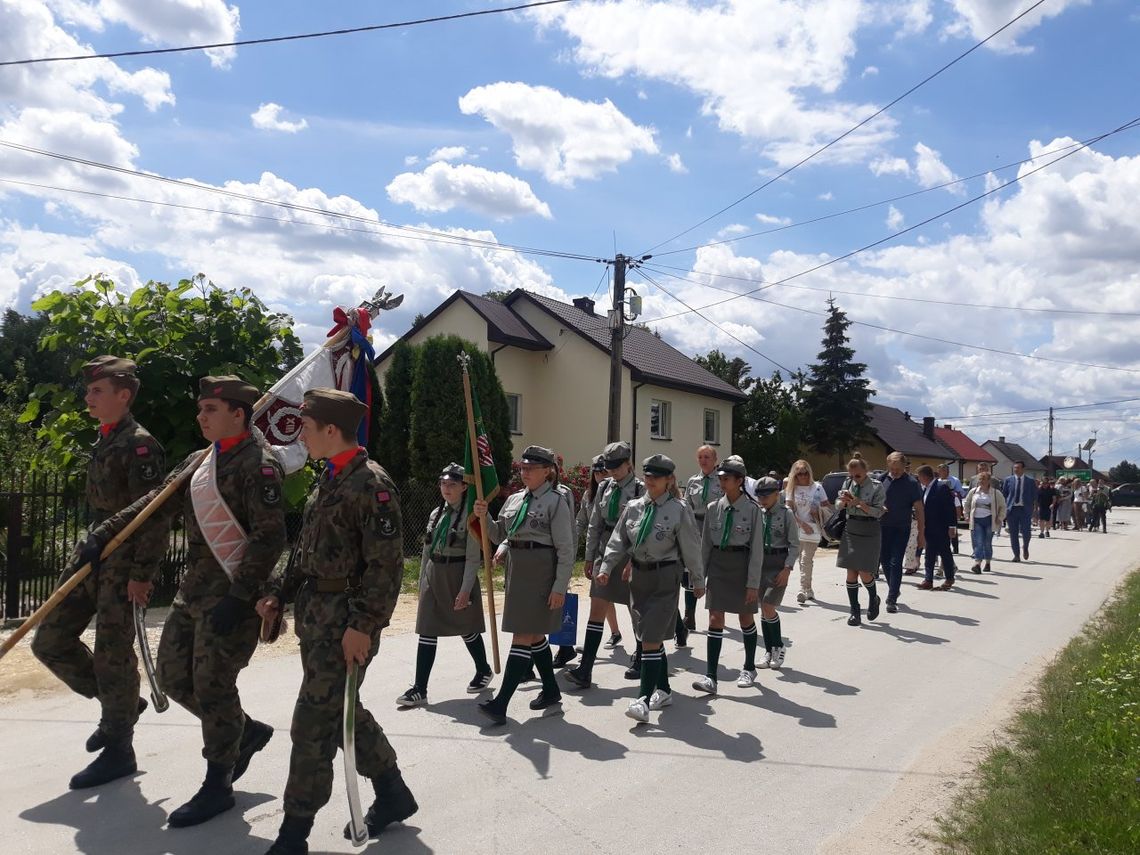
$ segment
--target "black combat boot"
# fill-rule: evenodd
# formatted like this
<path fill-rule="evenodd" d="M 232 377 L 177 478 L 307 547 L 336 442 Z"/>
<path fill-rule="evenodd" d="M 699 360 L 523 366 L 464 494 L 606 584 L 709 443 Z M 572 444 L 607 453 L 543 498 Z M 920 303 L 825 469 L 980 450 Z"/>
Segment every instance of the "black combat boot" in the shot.
<path fill-rule="evenodd" d="M 376 799 L 365 816 L 365 822 L 370 838 L 376 838 L 390 823 L 402 821 L 410 817 L 418 811 L 418 805 L 413 795 L 406 785 L 398 768 L 393 768 L 372 779 Z M 347 824 L 344 831 L 345 839 L 351 839 L 351 829 Z"/>
<path fill-rule="evenodd" d="M 265 723 L 257 721 L 246 715 L 241 740 L 238 758 L 233 768 L 232 782 L 236 782 L 246 771 L 253 755 L 264 748 L 275 733 L 273 727 Z"/>
<path fill-rule="evenodd" d="M 265 855 L 307 855 L 308 851 L 307 839 L 311 831 L 314 821 L 313 817 L 300 817 L 285 813 L 277 838 Z"/>
<path fill-rule="evenodd" d="M 232 777 L 233 767 L 208 761 L 205 780 L 197 793 L 185 804 L 173 811 L 170 815 L 168 821 L 169 826 L 177 828 L 198 825 L 234 807 L 235 803 L 232 786 Z"/>
<path fill-rule="evenodd" d="M 108 741 L 100 754 L 83 770 L 73 776 L 69 784 L 71 789 L 85 789 L 101 785 L 117 779 L 131 775 L 137 772 L 136 756 L 133 750 L 132 739 L 129 735 L 124 738 Z"/>
<path fill-rule="evenodd" d="M 106 734 L 101 727 L 97 727 L 95 731 L 88 738 L 85 744 L 85 748 L 88 753 L 94 753 L 102 750 L 107 745 L 107 738 Z M 148 703 L 145 699 L 140 697 L 138 701 L 138 712 L 140 716 L 148 707 Z"/>
<path fill-rule="evenodd" d="M 624 678 L 628 680 L 639 680 L 641 675 L 641 654 L 639 650 L 631 657 L 630 664 L 624 674 Z"/>

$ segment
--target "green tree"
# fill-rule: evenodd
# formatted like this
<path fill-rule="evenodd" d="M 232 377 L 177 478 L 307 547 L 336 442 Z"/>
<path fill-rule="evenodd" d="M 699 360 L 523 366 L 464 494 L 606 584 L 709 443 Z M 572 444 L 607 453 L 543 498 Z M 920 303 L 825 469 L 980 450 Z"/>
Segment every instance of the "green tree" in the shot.
<path fill-rule="evenodd" d="M 1120 463 L 1110 469 L 1108 474 L 1111 481 L 1115 483 L 1140 483 L 1140 466 L 1123 459 Z"/>
<path fill-rule="evenodd" d="M 823 348 L 818 355 L 818 361 L 809 367 L 803 403 L 805 437 L 812 448 L 820 454 L 839 456 L 870 438 L 869 416 L 871 391 L 869 381 L 863 376 L 868 366 L 853 361 L 855 352 L 849 345 L 848 329 L 851 323 L 833 299 L 828 301 L 828 316 L 824 326 Z"/>
<path fill-rule="evenodd" d="M 22 472 L 30 468 L 35 450 L 35 428 L 30 424 L 19 422 L 29 394 L 29 386 L 23 359 L 17 359 L 13 364 L 4 366 L 11 379 L 0 379 L 0 456 L 8 472 Z"/>
<path fill-rule="evenodd" d="M 739 389 L 743 392 L 747 392 L 757 380 L 748 376 L 751 372 L 751 366 L 740 357 L 735 357 L 730 360 L 723 352 L 714 349 L 704 356 L 697 355 L 692 358 L 695 362 L 722 380 Z"/>
<path fill-rule="evenodd" d="M 385 410 L 373 456 L 389 473 L 398 484 L 403 484 L 410 475 L 411 470 L 408 452 L 411 418 L 411 399 L 419 353 L 418 348 L 405 341 L 400 341 L 394 346 L 392 357 L 384 381 Z"/>
<path fill-rule="evenodd" d="M 750 471 L 764 473 L 774 470 L 782 474 L 797 457 L 802 439 L 803 418 L 801 411 L 802 379 L 794 378 L 792 383 L 785 383 L 777 371 L 768 378 L 752 381 L 748 399 L 737 407 L 734 417 L 733 450 L 746 461 Z"/>
<path fill-rule="evenodd" d="M 78 353 L 73 343 L 63 346 L 53 353 L 40 352 L 39 341 L 48 322 L 44 314 L 25 316 L 12 309 L 7 309 L 0 323 L 0 381 L 11 382 L 17 378 L 17 364 L 30 388 L 44 382 L 53 382 L 68 376 L 68 367 L 71 361 Z M 25 394 L 19 401 L 21 410 L 27 399 Z M 0 395 L 6 394 L 0 389 Z"/>

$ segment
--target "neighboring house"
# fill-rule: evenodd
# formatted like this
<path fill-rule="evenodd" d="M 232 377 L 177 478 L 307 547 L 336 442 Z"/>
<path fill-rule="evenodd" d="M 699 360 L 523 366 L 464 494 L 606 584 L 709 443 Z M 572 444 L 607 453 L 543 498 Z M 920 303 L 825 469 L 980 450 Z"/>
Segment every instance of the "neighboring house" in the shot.
<path fill-rule="evenodd" d="M 934 428 L 935 438 L 951 452 L 950 458 L 946 461 L 950 467 L 951 474 L 956 476 L 966 485 L 976 473 L 978 463 L 996 464 L 998 460 L 964 433 L 953 429 L 951 425 Z"/>
<path fill-rule="evenodd" d="M 606 444 L 609 397 L 610 332 L 607 317 L 595 314 L 593 300 L 578 297 L 572 305 L 518 289 L 501 301 L 458 290 L 400 338 L 415 344 L 438 335 L 457 335 L 489 353 L 509 401 L 514 458 L 530 443 L 550 447 L 563 456 L 565 465 L 588 463 Z M 679 481 L 696 469 L 695 448 L 706 443 L 716 447 L 721 458 L 731 454 L 733 405 L 747 397 L 733 386 L 719 379 L 645 328 L 630 326 L 623 344 L 621 437 L 632 442 L 635 466 L 652 453 L 665 453 L 677 463 Z M 376 367 L 382 385 L 394 345 L 377 356 Z"/>
<path fill-rule="evenodd" d="M 1046 467 L 1039 462 L 1037 458 L 1017 443 L 1007 442 L 1004 436 L 1000 436 L 997 440 L 987 440 L 982 445 L 983 449 L 991 453 L 998 460 L 993 469 L 993 475 L 999 478 L 1005 478 L 1013 473 L 1013 462 L 1020 461 L 1024 463 L 1026 473 L 1039 480 L 1046 475 Z"/>
<path fill-rule="evenodd" d="M 1088 473 L 1087 476 L 1081 475 L 1082 480 L 1098 479 L 1104 481 L 1108 480 L 1107 475 L 1091 468 L 1089 462 L 1081 458 L 1061 455 L 1045 455 L 1039 461 L 1046 469 L 1050 477 L 1060 478 L 1069 476 L 1074 472 Z M 1073 462 L 1073 466 L 1066 467 L 1065 462 L 1070 458 Z"/>
<path fill-rule="evenodd" d="M 895 451 L 902 452 L 911 460 L 912 470 L 923 464 L 935 466 L 948 461 L 954 454 L 935 438 L 934 418 L 926 418 L 920 425 L 911 419 L 909 413 L 884 405 L 870 404 L 869 421 L 873 439 L 843 455 L 842 459 L 809 452 L 804 456 L 811 465 L 817 478 L 830 471 L 835 471 L 845 468 L 846 462 L 856 451 L 860 452 L 870 469 L 886 469 L 886 456 Z"/>

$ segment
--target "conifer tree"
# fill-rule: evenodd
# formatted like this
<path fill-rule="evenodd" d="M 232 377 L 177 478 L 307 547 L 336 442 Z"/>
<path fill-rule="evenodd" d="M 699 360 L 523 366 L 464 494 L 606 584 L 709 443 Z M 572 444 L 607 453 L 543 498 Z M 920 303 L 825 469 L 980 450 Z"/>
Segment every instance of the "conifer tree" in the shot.
<path fill-rule="evenodd" d="M 869 421 L 871 389 L 869 380 L 864 377 L 868 366 L 854 361 L 855 351 L 851 347 L 847 331 L 851 323 L 832 298 L 828 303 L 828 316 L 824 326 L 823 348 L 816 357 L 818 361 L 810 366 L 803 402 L 806 441 L 817 453 L 838 456 L 857 447 L 872 436 Z"/>

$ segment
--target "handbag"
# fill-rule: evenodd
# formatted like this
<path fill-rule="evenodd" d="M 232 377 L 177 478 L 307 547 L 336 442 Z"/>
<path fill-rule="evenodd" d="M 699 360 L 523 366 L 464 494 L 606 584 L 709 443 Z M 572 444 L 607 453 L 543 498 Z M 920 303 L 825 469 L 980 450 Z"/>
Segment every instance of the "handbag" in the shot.
<path fill-rule="evenodd" d="M 831 542 L 838 542 L 842 537 L 846 527 L 847 521 L 847 509 L 843 508 L 833 516 L 824 524 L 823 529 L 824 536 Z"/>
<path fill-rule="evenodd" d="M 574 646 L 576 642 L 578 618 L 578 608 L 579 598 L 577 594 L 566 593 L 562 611 L 562 627 L 559 633 L 550 634 L 549 643 L 556 646 Z"/>

